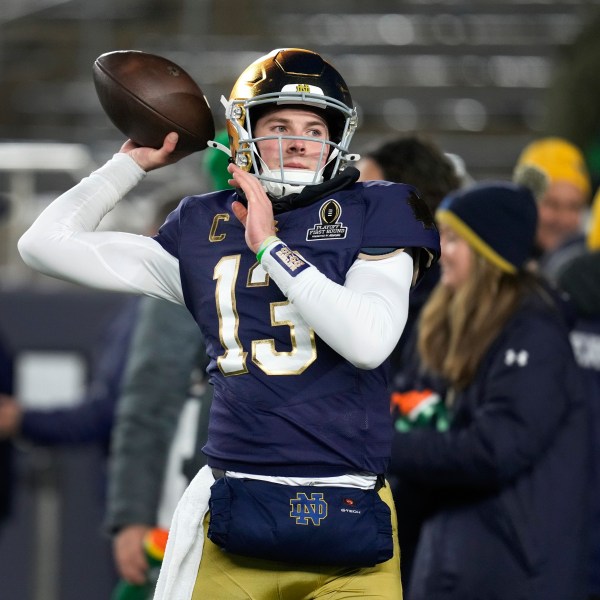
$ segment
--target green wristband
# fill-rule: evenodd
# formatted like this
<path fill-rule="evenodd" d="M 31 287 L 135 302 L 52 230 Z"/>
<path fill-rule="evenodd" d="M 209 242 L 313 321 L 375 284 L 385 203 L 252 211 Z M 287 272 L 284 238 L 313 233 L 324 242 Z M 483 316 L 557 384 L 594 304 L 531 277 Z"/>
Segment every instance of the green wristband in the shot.
<path fill-rule="evenodd" d="M 256 255 L 257 261 L 260 263 L 265 250 L 266 250 L 267 246 L 271 244 L 274 241 L 280 239 L 276 236 L 270 236 L 264 240 L 260 246 Z"/>

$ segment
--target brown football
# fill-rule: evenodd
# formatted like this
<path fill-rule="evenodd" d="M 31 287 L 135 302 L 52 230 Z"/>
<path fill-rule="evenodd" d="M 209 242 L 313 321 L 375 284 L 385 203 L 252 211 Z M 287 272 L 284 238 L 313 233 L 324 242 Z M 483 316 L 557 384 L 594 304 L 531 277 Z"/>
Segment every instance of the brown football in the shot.
<path fill-rule="evenodd" d="M 139 51 L 125 50 L 105 53 L 96 59 L 93 68 L 94 83 L 99 100 L 105 112 L 115 126 L 125 135 L 139 145 L 160 148 L 167 133 L 175 130 L 179 135 L 177 151 L 193 152 L 204 150 L 215 135 L 214 119 L 209 105 L 202 91 L 189 74 L 176 64 L 163 57 Z"/>

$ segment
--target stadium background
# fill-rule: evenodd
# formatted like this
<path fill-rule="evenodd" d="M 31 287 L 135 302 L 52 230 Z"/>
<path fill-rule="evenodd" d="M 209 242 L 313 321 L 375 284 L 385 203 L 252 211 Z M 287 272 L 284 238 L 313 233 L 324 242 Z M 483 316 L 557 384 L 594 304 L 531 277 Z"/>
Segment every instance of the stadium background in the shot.
<path fill-rule="evenodd" d="M 276 47 L 306 47 L 320 52 L 342 72 L 358 106 L 361 125 L 352 146 L 356 153 L 384 138 L 416 131 L 431 135 L 445 150 L 462 156 L 473 178 L 508 177 L 521 148 L 534 136 L 564 134 L 585 147 L 597 184 L 596 151 L 600 134 L 600 49 L 599 0 L 476 0 L 379 0 L 369 3 L 356 0 L 304 0 L 300 2 L 189 0 L 3 0 L 0 9 L 0 198 L 7 218 L 0 224 L 0 332 L 7 338 L 18 357 L 30 352 L 66 352 L 82 358 L 84 379 L 91 343 L 118 301 L 111 295 L 86 292 L 35 274 L 24 267 L 16 251 L 16 239 L 51 199 L 111 156 L 123 139 L 102 112 L 93 87 L 91 65 L 100 53 L 120 49 L 137 49 L 163 55 L 184 67 L 202 87 L 215 114 L 217 128 L 224 125 L 219 97 L 228 93 L 239 72 L 255 58 Z M 61 452 L 21 446 L 19 456 L 17 513 L 7 530 L 0 531 L 0 587 L 2 600 L 106 600 L 109 588 L 110 569 L 107 549 L 99 534 L 101 515 L 97 489 L 101 459 L 95 449 Z M 202 154 L 194 154 L 175 166 L 152 173 L 107 220 L 107 225 L 140 232 L 147 224 L 148 204 L 177 188 L 186 191 L 203 189 Z"/>

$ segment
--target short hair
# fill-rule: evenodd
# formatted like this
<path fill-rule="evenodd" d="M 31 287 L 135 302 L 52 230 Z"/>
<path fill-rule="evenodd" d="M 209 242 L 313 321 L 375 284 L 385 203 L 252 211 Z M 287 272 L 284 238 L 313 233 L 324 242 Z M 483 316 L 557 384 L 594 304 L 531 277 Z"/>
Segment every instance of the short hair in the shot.
<path fill-rule="evenodd" d="M 434 142 L 422 136 L 415 135 L 393 139 L 386 142 L 374 149 L 362 154 L 363 158 L 368 158 L 376 162 L 381 169 L 386 180 L 399 183 L 406 183 L 414 186 L 433 214 L 443 198 L 450 192 L 457 189 L 461 186 L 461 182 L 452 163 Z"/>

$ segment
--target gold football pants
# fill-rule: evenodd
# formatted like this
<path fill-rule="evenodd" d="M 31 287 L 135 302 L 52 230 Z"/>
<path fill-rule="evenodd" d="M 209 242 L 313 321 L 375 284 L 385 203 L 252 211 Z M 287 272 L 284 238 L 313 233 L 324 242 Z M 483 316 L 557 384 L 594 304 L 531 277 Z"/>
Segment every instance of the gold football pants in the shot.
<path fill-rule="evenodd" d="M 294 564 L 264 560 L 226 553 L 206 537 L 209 515 L 204 522 L 204 545 L 201 562 L 191 600 L 348 600 L 352 599 L 371 600 L 402 600 L 402 595 L 396 515 L 389 484 L 379 490 L 380 497 L 391 507 L 394 543 L 394 555 L 390 560 L 368 568 L 350 568 Z M 348 539 L 348 543 L 360 544 L 361 540 Z"/>

